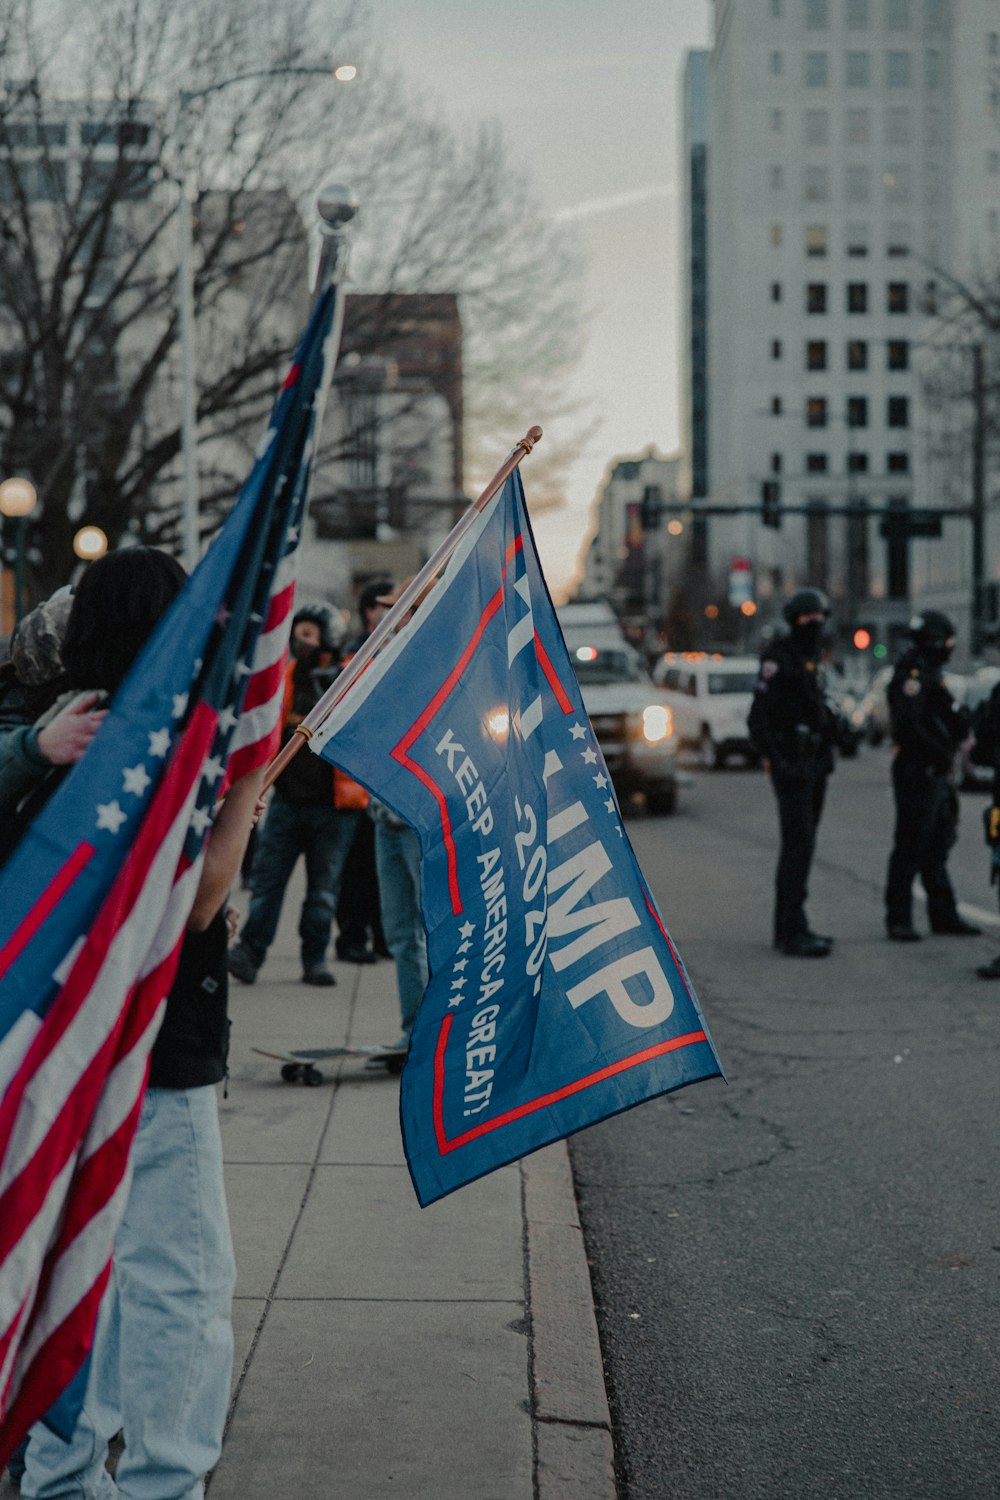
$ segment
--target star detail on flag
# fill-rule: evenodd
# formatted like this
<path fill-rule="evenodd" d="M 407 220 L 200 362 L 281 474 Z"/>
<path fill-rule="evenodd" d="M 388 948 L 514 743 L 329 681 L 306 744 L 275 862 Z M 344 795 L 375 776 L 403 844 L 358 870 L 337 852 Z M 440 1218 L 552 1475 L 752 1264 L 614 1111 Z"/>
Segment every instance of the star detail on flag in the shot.
<path fill-rule="evenodd" d="M 464 975 L 460 975 L 456 978 L 452 980 L 451 987 L 454 990 L 461 990 L 466 985 L 467 981 Z"/>
<path fill-rule="evenodd" d="M 172 717 L 175 719 L 180 719 L 186 710 L 189 694 L 174 694 L 172 697 Z"/>
<path fill-rule="evenodd" d="M 463 998 L 462 994 L 458 993 L 449 997 L 448 1002 L 449 1008 L 455 1008 L 459 1007 Z"/>
<path fill-rule="evenodd" d="M 149 754 L 161 758 L 166 756 L 170 748 L 171 736 L 168 727 L 149 733 Z"/>
<path fill-rule="evenodd" d="M 602 773 L 598 773 L 593 778 L 596 786 L 600 789 L 605 788 L 608 784 L 608 778 Z"/>
<path fill-rule="evenodd" d="M 191 817 L 191 826 L 199 836 L 205 833 L 212 823 L 212 815 L 210 811 L 207 807 L 196 807 Z"/>
<path fill-rule="evenodd" d="M 123 768 L 123 792 L 141 797 L 151 783 L 151 779 L 148 774 L 144 764 L 140 762 L 135 766 Z"/>
<path fill-rule="evenodd" d="M 218 721 L 220 729 L 227 733 L 237 725 L 238 721 L 238 717 L 231 706 L 228 705 L 220 712 Z"/>
<path fill-rule="evenodd" d="M 469 951 L 471 947 L 471 943 L 466 939 L 459 947 L 457 951 L 460 953 L 465 953 Z"/>
<path fill-rule="evenodd" d="M 456 971 L 461 971 L 465 969 L 468 962 L 467 958 L 463 957 L 462 959 L 456 961 L 453 965 L 453 969 Z M 463 944 L 463 948 L 468 945 Z"/>
<path fill-rule="evenodd" d="M 460 926 L 459 932 L 463 939 L 471 938 L 475 930 L 475 925 L 467 921 Z"/>
<path fill-rule="evenodd" d="M 604 804 L 608 812 L 612 814 L 616 811 L 614 799 L 610 798 Z"/>
<path fill-rule="evenodd" d="M 128 820 L 126 815 L 116 798 L 107 804 L 97 804 L 97 828 L 117 834 L 122 824 Z"/>
<path fill-rule="evenodd" d="M 223 775 L 224 768 L 220 759 L 216 756 L 212 756 L 206 760 L 203 770 L 203 774 L 206 781 L 213 783 Z"/>
<path fill-rule="evenodd" d="M 570 728 L 570 734 L 574 740 L 579 740 L 586 737 L 586 727 L 577 722 Z"/>
<path fill-rule="evenodd" d="M 597 754 L 593 749 L 589 748 L 581 752 L 582 756 L 586 764 L 594 764 L 597 760 Z"/>

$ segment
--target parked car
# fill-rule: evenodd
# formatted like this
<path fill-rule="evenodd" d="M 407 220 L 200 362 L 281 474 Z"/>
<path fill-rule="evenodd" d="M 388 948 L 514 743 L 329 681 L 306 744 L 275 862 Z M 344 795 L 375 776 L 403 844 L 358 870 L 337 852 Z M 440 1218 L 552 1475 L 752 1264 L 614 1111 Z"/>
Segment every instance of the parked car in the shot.
<path fill-rule="evenodd" d="M 639 654 L 627 642 L 600 644 L 575 641 L 569 643 L 569 653 L 579 682 L 586 709 L 621 801 L 636 791 L 644 795 L 648 811 L 657 814 L 671 814 L 675 811 L 677 792 L 677 740 L 671 711 L 664 694 L 655 687 Z"/>
<path fill-rule="evenodd" d="M 729 757 L 737 754 L 750 763 L 758 761 L 748 738 L 747 720 L 759 668 L 758 658 L 750 656 L 726 657 L 716 652 L 668 653 L 659 658 L 653 673 L 653 681 L 664 689 L 666 701 L 672 709 L 679 745 L 697 748 L 702 765 L 709 769 L 723 766 Z"/>

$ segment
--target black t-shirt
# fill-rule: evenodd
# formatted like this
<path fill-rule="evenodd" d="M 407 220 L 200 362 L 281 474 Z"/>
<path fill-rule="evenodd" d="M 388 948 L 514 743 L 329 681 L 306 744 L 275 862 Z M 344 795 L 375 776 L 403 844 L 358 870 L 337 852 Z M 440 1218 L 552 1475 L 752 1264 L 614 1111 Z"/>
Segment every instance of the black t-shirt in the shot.
<path fill-rule="evenodd" d="M 182 1089 L 217 1083 L 225 1077 L 229 1043 L 228 984 L 226 957 L 228 935 L 223 907 L 204 932 L 186 932 L 173 985 L 168 996 L 163 1024 L 152 1049 L 149 1082 L 150 1087 Z"/>

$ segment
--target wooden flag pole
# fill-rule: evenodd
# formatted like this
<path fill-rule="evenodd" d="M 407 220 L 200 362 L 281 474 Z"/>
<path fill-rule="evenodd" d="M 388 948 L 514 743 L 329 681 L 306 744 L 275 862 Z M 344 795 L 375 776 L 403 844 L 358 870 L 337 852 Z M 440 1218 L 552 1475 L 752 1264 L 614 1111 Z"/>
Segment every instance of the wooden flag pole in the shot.
<path fill-rule="evenodd" d="M 511 474 L 542 437 L 542 429 L 536 425 L 517 443 L 509 456 L 475 502 L 471 505 L 433 555 L 408 585 L 345 668 L 295 729 L 293 734 L 268 767 L 263 790 L 268 790 L 362 674 L 381 648 L 396 631 L 442 569 L 478 516 L 499 493 Z"/>

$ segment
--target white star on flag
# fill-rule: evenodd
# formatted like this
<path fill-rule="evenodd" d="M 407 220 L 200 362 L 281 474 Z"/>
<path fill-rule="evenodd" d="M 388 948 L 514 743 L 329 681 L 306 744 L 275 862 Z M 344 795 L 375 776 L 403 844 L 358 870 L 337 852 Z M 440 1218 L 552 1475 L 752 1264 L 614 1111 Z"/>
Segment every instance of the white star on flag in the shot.
<path fill-rule="evenodd" d="M 107 804 L 97 804 L 97 828 L 117 834 L 122 824 L 127 820 L 127 816 L 116 799 Z"/>
<path fill-rule="evenodd" d="M 581 753 L 584 760 L 589 765 L 597 762 L 597 755 L 594 750 L 589 748 Z"/>
<path fill-rule="evenodd" d="M 616 809 L 614 800 L 610 798 L 604 804 L 608 812 L 613 814 Z"/>
<path fill-rule="evenodd" d="M 603 773 L 599 773 L 592 778 L 598 788 L 602 789 L 608 785 L 607 777 Z"/>
<path fill-rule="evenodd" d="M 469 951 L 471 947 L 471 943 L 466 939 L 459 947 L 457 951 L 460 953 L 465 953 Z"/>
<path fill-rule="evenodd" d="M 453 965 L 453 969 L 456 971 L 463 971 L 467 965 L 468 961 L 464 956 L 461 960 L 456 961 Z M 467 945 L 463 945 L 464 948 Z"/>
<path fill-rule="evenodd" d="M 223 774 L 223 765 L 218 757 L 213 756 L 206 760 L 203 770 L 203 774 L 206 780 L 213 783 Z"/>
<path fill-rule="evenodd" d="M 571 728 L 570 732 L 573 739 L 578 740 L 586 737 L 586 730 L 584 726 L 576 722 Z"/>
<path fill-rule="evenodd" d="M 227 732 L 233 728 L 238 722 L 238 717 L 230 706 L 226 706 L 219 715 L 219 725 L 222 730 Z"/>
<path fill-rule="evenodd" d="M 448 1003 L 449 1008 L 457 1008 L 461 1003 L 463 997 L 460 993 L 449 997 Z"/>
<path fill-rule="evenodd" d="M 201 835 L 209 828 L 212 823 L 212 813 L 205 807 L 199 807 L 194 810 L 191 819 L 191 823 L 197 834 Z"/>
<path fill-rule="evenodd" d="M 188 701 L 188 694 L 175 694 L 172 699 L 173 703 L 172 712 L 172 717 L 178 719 L 182 717 L 186 709 Z"/>
<path fill-rule="evenodd" d="M 140 763 L 135 766 L 123 768 L 123 791 L 137 796 L 142 796 L 149 785 L 151 780 L 144 765 Z"/>
<path fill-rule="evenodd" d="M 169 729 L 164 728 L 149 734 L 149 753 L 159 758 L 165 757 L 170 749 L 171 737 Z"/>
<path fill-rule="evenodd" d="M 451 986 L 452 990 L 461 990 L 466 985 L 467 981 L 464 975 L 460 975 L 452 981 Z"/>
<path fill-rule="evenodd" d="M 459 931 L 463 939 L 470 938 L 474 933 L 475 929 L 475 925 L 467 921 L 461 925 Z"/>

